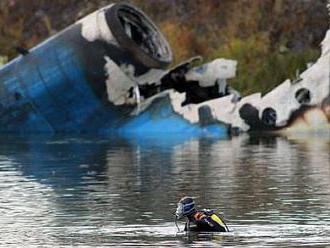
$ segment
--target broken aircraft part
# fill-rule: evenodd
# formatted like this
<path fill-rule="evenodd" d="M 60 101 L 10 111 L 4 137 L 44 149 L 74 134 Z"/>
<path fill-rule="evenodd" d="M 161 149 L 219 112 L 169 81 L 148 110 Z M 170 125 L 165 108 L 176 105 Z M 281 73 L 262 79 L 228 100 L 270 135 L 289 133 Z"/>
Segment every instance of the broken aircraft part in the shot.
<path fill-rule="evenodd" d="M 134 94 L 129 94 L 128 90 L 149 77 L 161 72 L 172 60 L 172 54 L 168 43 L 156 27 L 141 11 L 130 5 L 124 4 L 114 4 L 93 13 L 29 51 L 25 56 L 20 56 L 0 69 L 0 131 L 25 133 L 32 132 L 95 132 L 107 129 L 114 129 L 127 118 L 134 108 L 135 101 Z"/>
<path fill-rule="evenodd" d="M 144 13 L 133 6 L 126 4 L 113 4 L 89 15 L 0 69 L 0 132 L 30 133 L 37 132 L 79 132 L 138 134 L 155 133 L 184 133 L 198 135 L 226 135 L 231 131 L 273 131 L 317 129 L 330 129 L 330 105 L 329 101 L 330 81 L 330 30 L 322 44 L 322 54 L 318 61 L 299 76 L 299 80 L 291 81 L 287 80 L 264 96 L 258 93 L 243 97 L 226 83 L 228 79 L 235 77 L 237 61 L 220 59 L 198 66 L 199 57 L 193 58 L 167 71 L 166 67 L 172 62 L 172 53 L 166 40 L 149 18 Z"/>

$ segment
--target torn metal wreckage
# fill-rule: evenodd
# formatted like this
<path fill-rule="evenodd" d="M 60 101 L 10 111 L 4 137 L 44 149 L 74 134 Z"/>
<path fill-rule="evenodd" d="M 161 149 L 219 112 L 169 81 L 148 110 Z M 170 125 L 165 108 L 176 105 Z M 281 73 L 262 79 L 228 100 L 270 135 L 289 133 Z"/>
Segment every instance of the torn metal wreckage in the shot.
<path fill-rule="evenodd" d="M 264 96 L 258 93 L 243 97 L 228 85 L 226 80 L 235 77 L 237 61 L 218 59 L 200 66 L 195 65 L 201 58 L 193 58 L 171 69 L 165 69 L 172 63 L 172 52 L 165 38 L 149 18 L 141 11 L 132 5 L 124 4 L 113 4 L 91 14 L 34 48 L 24 53 L 0 69 L 0 132 L 27 133 L 115 133 L 142 134 L 150 133 L 159 134 L 173 133 L 226 135 L 232 131 L 280 131 L 330 128 L 330 29 L 323 42 L 321 57 L 294 81 L 286 81 Z"/>

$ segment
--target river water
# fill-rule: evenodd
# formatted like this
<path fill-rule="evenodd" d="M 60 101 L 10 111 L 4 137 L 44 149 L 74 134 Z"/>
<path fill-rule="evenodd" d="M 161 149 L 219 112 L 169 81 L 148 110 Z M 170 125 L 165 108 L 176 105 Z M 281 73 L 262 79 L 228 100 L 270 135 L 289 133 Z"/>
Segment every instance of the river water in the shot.
<path fill-rule="evenodd" d="M 330 247 L 330 141 L 329 132 L 322 134 L 313 134 L 297 137 L 262 137 L 245 135 L 224 139 L 205 138 L 186 140 L 179 140 L 175 136 L 159 139 L 153 137 L 134 139 L 94 137 L 42 136 L 27 137 L 1 136 L 0 149 L 0 247 L 61 247 L 66 246 L 93 247 L 112 246 L 117 247 L 139 246 L 165 247 Z M 216 208 L 223 213 L 231 232 L 224 234 L 187 234 L 177 231 L 172 214 L 175 210 L 177 201 L 184 195 L 194 196 L 200 208 Z M 183 228 L 184 222 L 178 225 Z"/>

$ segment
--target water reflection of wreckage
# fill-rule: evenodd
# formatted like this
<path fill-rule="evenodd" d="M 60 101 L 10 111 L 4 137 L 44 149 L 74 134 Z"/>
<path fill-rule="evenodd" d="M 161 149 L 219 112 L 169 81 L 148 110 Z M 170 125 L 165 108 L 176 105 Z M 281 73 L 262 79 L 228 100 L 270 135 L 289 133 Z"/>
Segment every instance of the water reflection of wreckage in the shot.
<path fill-rule="evenodd" d="M 226 80 L 235 77 L 237 61 L 218 59 L 200 66 L 195 66 L 199 58 L 194 58 L 169 70 L 165 69 L 172 61 L 172 54 L 169 45 L 157 28 L 141 11 L 130 5 L 124 4 L 114 4 L 93 13 L 29 51 L 24 51 L 22 55 L 0 69 L 0 132 L 91 132 L 108 133 L 113 132 L 136 133 L 153 133 L 184 132 L 196 134 L 210 132 L 226 134 L 231 131 L 310 129 L 329 129 L 330 115 L 330 30 L 322 44 L 322 53 L 320 58 L 294 81 L 286 81 L 264 96 L 258 93 L 243 97 L 228 85 Z"/>

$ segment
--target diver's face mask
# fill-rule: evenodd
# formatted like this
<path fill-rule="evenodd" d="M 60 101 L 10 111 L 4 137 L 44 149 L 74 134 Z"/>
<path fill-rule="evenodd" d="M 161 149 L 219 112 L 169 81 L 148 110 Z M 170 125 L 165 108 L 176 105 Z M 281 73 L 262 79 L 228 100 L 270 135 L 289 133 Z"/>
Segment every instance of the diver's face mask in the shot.
<path fill-rule="evenodd" d="M 186 216 L 187 216 L 194 211 L 195 207 L 195 204 L 192 200 L 192 202 L 186 203 L 179 202 L 177 206 L 177 208 L 175 214 L 177 219 L 180 219 Z"/>
<path fill-rule="evenodd" d="M 177 209 L 176 210 L 175 215 L 177 219 L 180 219 L 184 217 L 184 206 L 183 204 L 179 202 L 177 205 Z"/>

